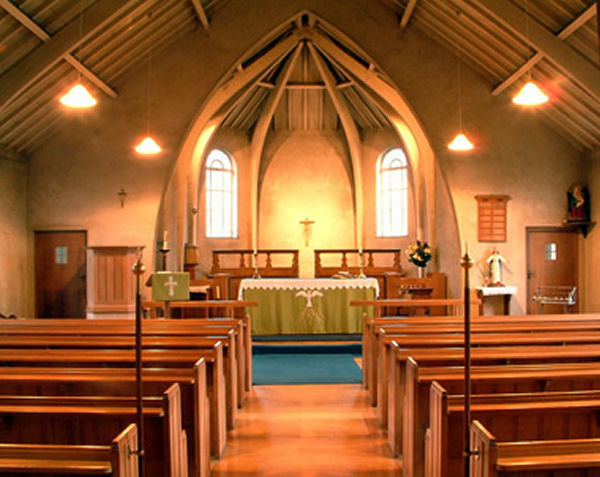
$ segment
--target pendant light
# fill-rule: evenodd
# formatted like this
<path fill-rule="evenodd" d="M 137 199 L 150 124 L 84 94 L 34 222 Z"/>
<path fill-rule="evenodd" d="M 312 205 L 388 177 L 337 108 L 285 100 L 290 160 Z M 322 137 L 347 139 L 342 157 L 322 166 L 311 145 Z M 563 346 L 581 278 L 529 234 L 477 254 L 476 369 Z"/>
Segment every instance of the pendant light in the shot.
<path fill-rule="evenodd" d="M 70 88 L 68 92 L 59 99 L 62 104 L 70 108 L 80 109 L 84 109 L 92 107 L 96 105 L 97 101 L 89 92 L 81 82 L 81 72 L 78 72 L 78 81 L 74 86 Z M 83 10 L 83 1 L 81 0 L 80 3 L 79 28 L 79 36 L 80 40 L 78 50 L 81 51 L 82 32 Z"/>
<path fill-rule="evenodd" d="M 528 71 L 528 80 L 526 83 L 512 99 L 513 103 L 523 106 L 536 106 L 547 102 L 549 98 L 531 79 L 531 68 Z M 529 21 L 528 0 L 525 0 L 526 31 L 526 36 L 528 48 L 529 48 Z"/>
<path fill-rule="evenodd" d="M 462 131 L 462 101 L 461 78 L 461 51 L 459 47 L 458 56 L 458 65 L 457 69 L 458 75 L 458 91 L 459 113 L 459 132 L 455 137 L 448 145 L 448 149 L 457 152 L 464 152 L 472 150 L 475 147 Z"/>
<path fill-rule="evenodd" d="M 149 135 L 149 104 L 150 102 L 149 97 L 150 69 L 151 59 L 149 54 L 147 65 L 147 72 L 145 98 L 146 105 L 145 106 L 145 114 L 146 136 L 142 140 L 142 141 L 135 146 L 135 150 L 138 154 L 145 155 L 155 155 L 161 153 L 162 149 L 154 139 Z"/>

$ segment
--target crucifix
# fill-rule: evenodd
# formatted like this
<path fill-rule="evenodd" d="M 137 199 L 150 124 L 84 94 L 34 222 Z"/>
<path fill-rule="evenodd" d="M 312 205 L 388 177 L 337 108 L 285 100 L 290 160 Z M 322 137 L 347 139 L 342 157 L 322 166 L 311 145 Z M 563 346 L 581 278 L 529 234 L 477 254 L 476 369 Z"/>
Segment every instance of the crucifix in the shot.
<path fill-rule="evenodd" d="M 298 223 L 304 226 L 303 232 L 305 244 L 305 246 L 309 247 L 309 242 L 311 235 L 312 231 L 311 229 L 311 225 L 315 223 L 313 220 L 309 220 L 307 216 L 304 220 Z"/>

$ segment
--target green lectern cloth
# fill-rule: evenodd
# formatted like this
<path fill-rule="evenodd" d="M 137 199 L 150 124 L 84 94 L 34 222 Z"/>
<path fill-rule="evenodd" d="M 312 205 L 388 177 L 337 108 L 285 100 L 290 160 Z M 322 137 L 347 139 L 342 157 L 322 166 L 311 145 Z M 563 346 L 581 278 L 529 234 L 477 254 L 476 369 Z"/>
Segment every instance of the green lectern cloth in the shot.
<path fill-rule="evenodd" d="M 373 308 L 349 306 L 350 300 L 360 300 L 375 299 L 378 294 L 377 280 L 373 278 L 355 279 L 243 279 L 240 285 L 240 299 L 258 301 L 259 307 L 246 309 L 252 319 L 252 333 L 260 335 L 285 334 L 334 333 L 362 333 L 362 316 L 365 311 L 373 317 Z"/>

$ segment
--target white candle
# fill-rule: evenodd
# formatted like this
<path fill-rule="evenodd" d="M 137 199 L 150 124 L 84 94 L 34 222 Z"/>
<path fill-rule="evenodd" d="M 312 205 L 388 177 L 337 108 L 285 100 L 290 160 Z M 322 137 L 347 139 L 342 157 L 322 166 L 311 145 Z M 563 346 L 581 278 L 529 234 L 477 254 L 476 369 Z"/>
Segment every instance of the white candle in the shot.
<path fill-rule="evenodd" d="M 168 244 L 167 240 L 168 236 L 168 231 L 166 230 L 164 230 L 163 235 L 162 247 L 163 249 L 167 249 L 168 248 L 167 244 Z"/>

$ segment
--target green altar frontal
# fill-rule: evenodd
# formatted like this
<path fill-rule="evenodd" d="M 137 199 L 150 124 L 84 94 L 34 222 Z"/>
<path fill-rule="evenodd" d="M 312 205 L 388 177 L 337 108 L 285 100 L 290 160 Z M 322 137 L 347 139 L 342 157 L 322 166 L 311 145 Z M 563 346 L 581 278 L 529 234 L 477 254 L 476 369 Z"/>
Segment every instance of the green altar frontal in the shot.
<path fill-rule="evenodd" d="M 259 305 L 255 308 L 247 308 L 246 312 L 252 317 L 252 333 L 259 335 L 327 333 L 340 334 L 356 334 L 362 332 L 362 315 L 366 312 L 373 316 L 373 307 L 349 307 L 350 300 L 372 300 L 378 297 L 378 281 L 373 278 L 357 278 L 355 279 L 243 279 L 240 285 L 239 298 L 243 300 L 256 300 Z"/>

